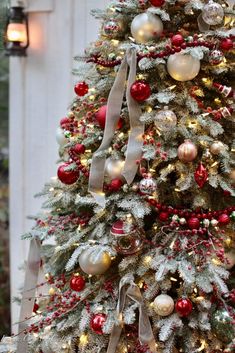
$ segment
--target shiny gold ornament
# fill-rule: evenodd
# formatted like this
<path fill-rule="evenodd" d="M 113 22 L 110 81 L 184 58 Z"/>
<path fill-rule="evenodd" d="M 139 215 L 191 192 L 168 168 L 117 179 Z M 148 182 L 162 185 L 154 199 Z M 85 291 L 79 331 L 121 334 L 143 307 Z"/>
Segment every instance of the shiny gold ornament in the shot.
<path fill-rule="evenodd" d="M 80 267 L 86 274 L 93 275 L 100 275 L 106 272 L 110 266 L 111 264 L 111 258 L 108 252 L 102 252 L 98 254 L 98 257 L 95 253 L 91 253 L 89 248 L 88 250 L 83 251 L 79 258 L 79 263 Z M 95 247 L 94 250 L 95 252 Z"/>
<path fill-rule="evenodd" d="M 221 153 L 225 150 L 225 145 L 220 141 L 214 141 L 210 147 L 210 152 L 215 155 L 219 155 Z"/>
<path fill-rule="evenodd" d="M 157 16 L 151 13 L 144 12 L 136 16 L 133 20 L 131 24 L 131 32 L 134 39 L 135 39 L 137 43 L 143 43 L 143 44 L 153 40 L 159 35 L 162 33 L 163 29 L 163 25 L 161 19 Z"/>

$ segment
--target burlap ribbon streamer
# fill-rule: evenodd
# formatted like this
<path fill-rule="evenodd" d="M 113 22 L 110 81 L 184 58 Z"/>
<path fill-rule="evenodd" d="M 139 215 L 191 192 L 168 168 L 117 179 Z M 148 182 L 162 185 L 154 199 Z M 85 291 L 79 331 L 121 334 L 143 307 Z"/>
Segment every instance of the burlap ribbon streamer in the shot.
<path fill-rule="evenodd" d="M 34 305 L 34 301 L 38 279 L 39 272 L 40 268 L 41 258 L 40 252 L 41 244 L 40 240 L 37 238 L 33 238 L 30 243 L 29 253 L 28 258 L 26 271 L 25 275 L 25 279 L 22 297 L 22 301 L 20 313 L 19 328 L 19 335 L 18 340 L 17 349 L 16 353 L 27 353 L 27 336 L 24 335 L 24 331 L 28 325 L 26 319 L 32 316 L 33 309 Z"/>
<path fill-rule="evenodd" d="M 122 279 L 119 286 L 119 297 L 117 307 L 117 314 L 121 324 L 114 326 L 111 334 L 109 343 L 107 353 L 115 353 L 119 342 L 122 330 L 122 315 L 125 305 L 126 299 L 128 298 L 138 304 L 139 312 L 139 325 L 138 334 L 140 343 L 144 345 L 147 344 L 149 348 L 152 353 L 156 353 L 156 345 L 152 329 L 151 324 L 144 305 L 142 295 L 139 288 L 136 284 L 132 283 L 127 285 Z"/>
<path fill-rule="evenodd" d="M 130 121 L 130 132 L 123 174 L 128 184 L 132 182 L 136 174 L 138 166 L 135 161 L 141 158 L 141 148 L 143 143 L 142 136 L 144 132 L 144 123 L 140 122 L 141 109 L 138 103 L 131 97 L 130 88 L 136 78 L 136 67 L 137 63 L 136 56 L 136 52 L 133 48 L 127 51 L 127 53 L 122 62 L 109 95 L 107 104 L 106 123 L 102 142 L 100 146 L 93 156 L 90 170 L 89 187 L 89 191 L 94 197 L 96 201 L 100 206 L 105 207 L 105 196 L 103 192 L 103 187 L 105 171 L 105 166 L 106 158 L 102 154 L 109 148 L 117 126 L 120 116 L 125 90 L 128 67 L 130 67 L 128 79 L 126 98 L 129 111 Z"/>

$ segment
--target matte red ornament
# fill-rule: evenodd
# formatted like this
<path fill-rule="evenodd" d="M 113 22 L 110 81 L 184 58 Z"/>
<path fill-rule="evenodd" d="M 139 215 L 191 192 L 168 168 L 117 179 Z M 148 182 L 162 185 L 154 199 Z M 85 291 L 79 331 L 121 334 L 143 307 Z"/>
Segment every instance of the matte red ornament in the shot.
<path fill-rule="evenodd" d="M 182 45 L 184 42 L 184 38 L 181 34 L 177 34 L 175 35 L 171 38 L 171 42 L 173 46 L 177 46 L 177 47 Z"/>
<path fill-rule="evenodd" d="M 85 82 L 79 82 L 75 85 L 74 89 L 75 93 L 79 96 L 83 96 L 88 93 L 89 87 Z"/>
<path fill-rule="evenodd" d="M 165 0 L 150 0 L 151 5 L 155 6 L 156 7 L 161 7 L 165 2 Z"/>
<path fill-rule="evenodd" d="M 192 311 L 193 307 L 192 303 L 189 299 L 185 298 L 180 298 L 176 303 L 175 308 L 178 314 L 182 317 L 187 317 Z"/>
<path fill-rule="evenodd" d="M 192 217 L 188 219 L 187 223 L 189 227 L 189 228 L 193 230 L 194 229 L 199 229 L 200 225 L 200 220 L 196 217 Z"/>
<path fill-rule="evenodd" d="M 230 223 L 230 217 L 226 214 L 221 214 L 218 219 L 219 224 L 224 225 L 226 225 Z"/>
<path fill-rule="evenodd" d="M 107 105 L 105 105 L 101 107 L 100 108 L 95 115 L 96 120 L 101 128 L 103 129 L 105 128 L 106 118 L 107 109 Z M 118 122 L 117 127 L 117 129 L 120 129 L 122 126 L 122 121 L 121 118 Z"/>
<path fill-rule="evenodd" d="M 69 169 L 70 163 L 66 163 L 58 167 L 57 175 L 60 181 L 65 184 L 70 185 L 76 182 L 79 177 L 79 173 L 78 169 L 75 169 L 67 170 L 68 167 Z"/>
<path fill-rule="evenodd" d="M 233 42 L 232 40 L 228 38 L 223 38 L 225 39 L 221 40 L 220 45 L 220 49 L 227 51 L 228 51 L 233 48 Z"/>
<path fill-rule="evenodd" d="M 116 178 L 112 180 L 109 185 L 111 191 L 119 191 L 121 188 L 123 184 L 123 181 L 120 179 Z"/>
<path fill-rule="evenodd" d="M 201 189 L 205 184 L 208 178 L 208 174 L 207 170 L 203 164 L 201 163 L 200 162 L 194 174 L 194 177 L 196 182 Z"/>
<path fill-rule="evenodd" d="M 85 146 L 82 144 L 77 144 L 73 147 L 73 151 L 77 154 L 84 154 L 85 150 Z"/>
<path fill-rule="evenodd" d="M 78 292 L 82 291 L 85 287 L 85 283 L 86 283 L 84 278 L 82 276 L 74 274 L 74 276 L 73 274 L 70 280 L 70 288 L 74 291 Z"/>
<path fill-rule="evenodd" d="M 159 219 L 161 222 L 165 222 L 168 221 L 169 217 L 169 213 L 167 212 L 161 212 L 159 215 Z"/>
<path fill-rule="evenodd" d="M 90 327 L 94 333 L 101 335 L 103 334 L 103 327 L 107 317 L 105 314 L 101 313 L 93 315 L 93 316 L 90 322 Z"/>
<path fill-rule="evenodd" d="M 143 102 L 150 97 L 151 93 L 150 85 L 145 81 L 141 80 L 136 80 L 132 85 L 130 89 L 130 91 L 132 98 L 138 102 Z"/>

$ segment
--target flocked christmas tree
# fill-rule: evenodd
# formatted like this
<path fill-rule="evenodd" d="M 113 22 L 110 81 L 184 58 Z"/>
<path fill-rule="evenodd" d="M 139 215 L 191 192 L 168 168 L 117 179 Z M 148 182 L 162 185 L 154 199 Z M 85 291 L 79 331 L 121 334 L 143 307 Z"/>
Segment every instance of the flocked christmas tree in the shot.
<path fill-rule="evenodd" d="M 235 292 L 231 274 L 235 263 L 234 241 L 235 151 L 233 105 L 234 92 L 231 87 L 234 73 L 233 41 L 235 34 L 233 28 L 235 0 L 206 1 L 196 0 L 113 0 L 105 11 L 95 10 L 92 15 L 102 20 L 100 36 L 77 60 L 78 64 L 74 73 L 79 77 L 75 89 L 76 96 L 66 117 L 61 120 L 57 135 L 61 160 L 58 170 L 58 177 L 47 184 L 42 194 L 48 196 L 44 204 L 46 212 L 36 219 L 36 227 L 26 236 L 43 242 L 40 250 L 46 281 L 38 286 L 35 296 L 34 313 L 30 319 L 33 302 L 29 303 L 26 293 L 33 281 L 26 284 L 22 306 L 25 317 L 21 317 L 23 330 L 13 341 L 20 341 L 17 352 L 61 353 L 66 352 L 100 353 L 183 352 L 232 352 L 234 348 Z M 45 296 L 38 294 L 47 283 L 50 287 Z M 42 245 L 51 237 L 55 245 Z"/>

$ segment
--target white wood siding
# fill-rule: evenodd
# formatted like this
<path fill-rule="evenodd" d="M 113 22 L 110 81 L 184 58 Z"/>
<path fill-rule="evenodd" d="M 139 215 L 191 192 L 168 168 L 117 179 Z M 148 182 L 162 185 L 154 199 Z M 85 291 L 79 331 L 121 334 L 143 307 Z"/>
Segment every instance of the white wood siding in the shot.
<path fill-rule="evenodd" d="M 55 132 L 59 121 L 66 113 L 66 109 L 73 96 L 73 84 L 75 79 L 71 74 L 74 55 L 81 53 L 89 42 L 96 39 L 100 23 L 89 15 L 90 9 L 104 6 L 109 0 L 52 0 L 48 1 L 32 0 L 27 0 L 29 9 L 30 45 L 27 58 L 18 58 L 14 57 L 10 59 L 10 236 L 11 266 L 11 289 L 12 297 L 16 296 L 23 281 L 23 273 L 18 269 L 27 257 L 28 245 L 26 241 L 21 241 L 20 236 L 32 227 L 31 221 L 27 220 L 27 216 L 38 213 L 42 201 L 34 198 L 35 194 L 42 189 L 45 182 L 56 173 L 56 164 L 58 147 L 55 141 Z M 12 325 L 18 320 L 19 311 L 17 305 L 12 304 Z M 14 332 L 16 326 L 12 326 Z"/>

